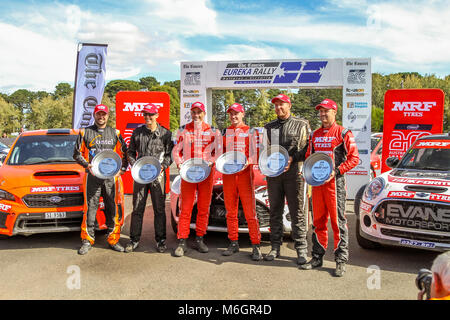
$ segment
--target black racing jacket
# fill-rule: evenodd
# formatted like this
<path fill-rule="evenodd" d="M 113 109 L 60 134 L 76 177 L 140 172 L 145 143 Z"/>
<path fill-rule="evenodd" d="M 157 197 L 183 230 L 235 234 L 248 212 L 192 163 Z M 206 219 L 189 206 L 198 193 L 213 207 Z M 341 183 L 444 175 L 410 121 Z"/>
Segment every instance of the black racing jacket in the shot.
<path fill-rule="evenodd" d="M 98 128 L 95 124 L 88 127 L 81 129 L 78 136 L 74 149 L 73 157 L 77 163 L 86 168 L 92 160 L 95 155 L 104 150 L 112 150 L 119 154 L 122 160 L 122 165 L 121 170 L 126 171 L 128 165 L 128 161 L 126 156 L 127 152 L 127 146 L 119 130 L 113 128 L 108 126 L 103 129 Z"/>
<path fill-rule="evenodd" d="M 144 124 L 133 131 L 127 153 L 129 163 L 132 166 L 135 162 L 138 159 L 145 156 L 153 156 L 159 160 L 164 170 L 168 168 L 173 161 L 171 155 L 174 144 L 172 140 L 172 133 L 167 129 L 159 124 L 154 132 L 147 128 L 145 124 Z"/>
<path fill-rule="evenodd" d="M 311 131 L 310 126 L 308 121 L 291 115 L 288 119 L 282 120 L 278 118 L 266 124 L 264 127 L 266 134 L 265 140 L 266 138 L 269 144 L 279 144 L 285 148 L 288 152 L 289 156 L 292 156 L 294 162 L 304 162 L 308 144 L 308 139 Z M 277 142 L 275 136 L 279 137 L 278 143 Z"/>

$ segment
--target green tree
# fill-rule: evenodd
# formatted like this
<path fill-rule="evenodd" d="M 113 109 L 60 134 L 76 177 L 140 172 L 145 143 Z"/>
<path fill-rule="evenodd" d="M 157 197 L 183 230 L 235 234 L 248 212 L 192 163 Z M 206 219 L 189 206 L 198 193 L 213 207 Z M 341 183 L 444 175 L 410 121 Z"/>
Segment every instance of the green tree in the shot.
<path fill-rule="evenodd" d="M 32 129 L 65 128 L 71 128 L 73 96 L 72 94 L 61 99 L 55 100 L 50 96 L 44 98 L 40 100 L 36 99 L 31 104 L 30 112 L 27 115 L 27 128 Z"/>
<path fill-rule="evenodd" d="M 20 117 L 22 116 L 20 111 L 17 107 L 12 104 L 7 102 L 4 98 L 0 96 L 0 131 L 9 134 L 15 132 L 19 132 L 21 127 Z"/>
<path fill-rule="evenodd" d="M 374 132 L 381 132 L 383 131 L 383 127 L 384 111 L 382 108 L 374 107 L 373 105 L 371 115 L 371 131 Z"/>
<path fill-rule="evenodd" d="M 169 94 L 170 102 L 170 127 L 169 129 L 174 132 L 179 128 L 180 106 L 180 101 L 178 93 L 176 88 L 166 85 L 157 85 L 150 88 L 150 91 L 157 91 L 166 92 Z"/>
<path fill-rule="evenodd" d="M 54 93 L 53 92 L 54 99 L 60 99 L 68 96 L 73 93 L 74 90 L 73 89 L 68 83 L 60 83 L 56 85 Z"/>
<path fill-rule="evenodd" d="M 151 76 L 147 76 L 139 79 L 139 84 L 140 84 L 142 88 L 146 88 L 149 89 L 153 87 L 158 86 L 160 85 L 160 81 L 159 83 L 156 78 Z"/>
<path fill-rule="evenodd" d="M 115 101 L 115 97 L 118 92 L 121 91 L 138 91 L 142 88 L 139 82 L 131 80 L 111 80 L 105 87 L 105 88 L 104 92 L 109 95 L 110 98 L 114 101 Z"/>

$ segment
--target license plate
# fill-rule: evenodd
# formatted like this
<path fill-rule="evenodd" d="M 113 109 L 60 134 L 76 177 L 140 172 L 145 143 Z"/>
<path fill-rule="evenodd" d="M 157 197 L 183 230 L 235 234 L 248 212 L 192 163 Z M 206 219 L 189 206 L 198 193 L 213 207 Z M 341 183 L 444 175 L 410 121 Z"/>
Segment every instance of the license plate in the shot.
<path fill-rule="evenodd" d="M 405 239 L 401 239 L 400 242 L 400 244 L 410 245 L 412 246 L 428 248 L 433 248 L 435 247 L 435 243 L 430 242 L 426 242 L 413 240 Z"/>
<path fill-rule="evenodd" d="M 66 218 L 66 212 L 46 212 L 45 215 L 45 219 L 57 219 Z"/>

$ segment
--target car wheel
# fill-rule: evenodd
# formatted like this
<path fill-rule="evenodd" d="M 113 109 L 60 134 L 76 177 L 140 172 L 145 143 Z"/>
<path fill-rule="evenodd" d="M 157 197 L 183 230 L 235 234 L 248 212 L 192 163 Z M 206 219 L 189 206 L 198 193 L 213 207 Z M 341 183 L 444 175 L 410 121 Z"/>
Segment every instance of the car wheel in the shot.
<path fill-rule="evenodd" d="M 364 185 L 363 185 L 357 192 L 355 196 L 354 205 L 354 211 L 355 215 L 359 218 L 359 209 L 363 194 L 365 189 L 368 184 Z"/>
<path fill-rule="evenodd" d="M 354 205 L 354 211 L 356 218 L 356 224 L 355 228 L 356 232 L 356 238 L 359 245 L 361 247 L 365 249 L 376 249 L 380 247 L 380 244 L 377 243 L 364 238 L 361 236 L 360 215 L 360 205 L 364 191 L 367 185 L 368 184 L 366 184 L 359 189 L 355 196 Z"/>

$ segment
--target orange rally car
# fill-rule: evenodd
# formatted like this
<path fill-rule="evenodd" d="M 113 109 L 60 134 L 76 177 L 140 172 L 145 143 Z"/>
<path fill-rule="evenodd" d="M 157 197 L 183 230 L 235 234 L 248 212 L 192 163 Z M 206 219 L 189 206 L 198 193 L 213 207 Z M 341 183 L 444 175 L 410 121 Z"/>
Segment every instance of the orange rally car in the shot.
<path fill-rule="evenodd" d="M 7 237 L 20 234 L 25 235 L 40 233 L 75 231 L 80 230 L 83 214 L 84 199 L 83 195 L 86 175 L 85 169 L 76 163 L 73 158 L 73 152 L 78 130 L 66 129 L 50 129 L 46 130 L 28 131 L 22 133 L 13 144 L 0 169 L 0 237 Z M 108 229 L 105 223 L 104 206 L 101 197 L 97 217 L 96 230 Z M 119 204 L 124 208 L 123 184 L 120 177 L 120 197 Z M 120 222 L 123 224 L 123 214 Z"/>

